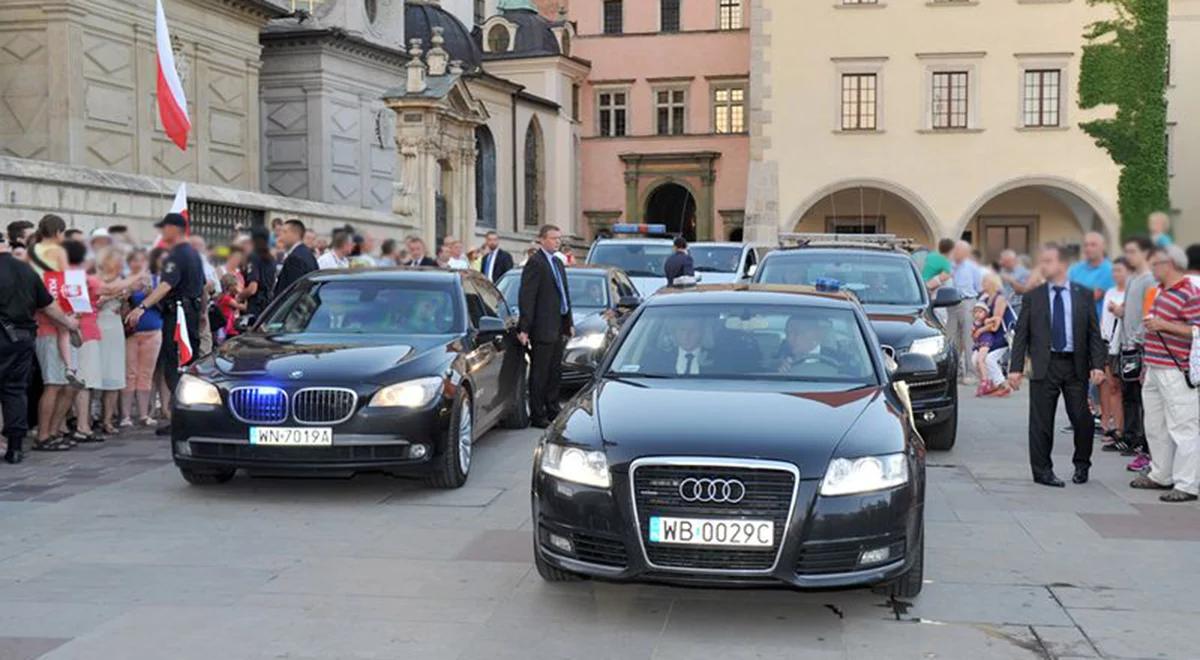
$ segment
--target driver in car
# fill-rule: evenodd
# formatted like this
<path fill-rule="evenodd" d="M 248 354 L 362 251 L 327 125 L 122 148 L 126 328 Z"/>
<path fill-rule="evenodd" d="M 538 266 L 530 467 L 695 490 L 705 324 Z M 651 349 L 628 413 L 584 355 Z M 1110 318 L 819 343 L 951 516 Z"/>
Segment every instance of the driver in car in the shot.
<path fill-rule="evenodd" d="M 419 295 L 414 304 L 405 324 L 408 331 L 418 334 L 436 334 L 440 332 L 438 317 L 438 297 L 434 295 Z"/>
<path fill-rule="evenodd" d="M 841 362 L 840 358 L 826 346 L 827 329 L 821 319 L 808 316 L 791 316 L 787 322 L 785 340 L 780 352 L 779 372 L 785 374 L 794 373 L 816 364 L 836 365 Z"/>

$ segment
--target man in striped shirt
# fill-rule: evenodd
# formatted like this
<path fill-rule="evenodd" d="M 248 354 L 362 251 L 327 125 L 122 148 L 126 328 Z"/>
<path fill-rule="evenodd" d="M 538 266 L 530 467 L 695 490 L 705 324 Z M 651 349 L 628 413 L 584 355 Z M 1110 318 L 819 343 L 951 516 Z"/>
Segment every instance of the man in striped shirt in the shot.
<path fill-rule="evenodd" d="M 1200 488 L 1200 397 L 1187 381 L 1193 331 L 1200 323 L 1200 289 L 1186 276 L 1187 256 L 1181 248 L 1172 245 L 1155 249 L 1150 261 L 1151 269 L 1159 283 L 1158 294 L 1144 322 L 1144 361 L 1146 372 L 1143 394 L 1146 434 L 1151 456 L 1150 473 L 1131 482 L 1132 488 L 1168 491 L 1159 498 L 1166 503 L 1195 501 Z"/>

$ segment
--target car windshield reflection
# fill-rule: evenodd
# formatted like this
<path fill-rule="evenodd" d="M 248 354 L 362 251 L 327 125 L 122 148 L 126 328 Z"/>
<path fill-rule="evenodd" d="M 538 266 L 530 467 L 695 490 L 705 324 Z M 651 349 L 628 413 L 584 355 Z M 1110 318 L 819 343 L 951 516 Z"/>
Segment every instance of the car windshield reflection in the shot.
<path fill-rule="evenodd" d="M 922 286 L 908 259 L 885 255 L 861 254 L 847 251 L 827 252 L 805 252 L 801 251 L 765 260 L 756 281 L 772 284 L 807 285 L 814 286 L 820 283 L 827 287 L 835 287 L 855 293 L 863 304 L 923 306 Z"/>
<path fill-rule="evenodd" d="M 333 280 L 305 282 L 292 289 L 287 298 L 272 309 L 260 327 L 263 332 L 289 334 L 401 335 L 439 335 L 462 331 L 461 309 L 455 303 L 455 293 L 449 285 L 395 281 Z"/>

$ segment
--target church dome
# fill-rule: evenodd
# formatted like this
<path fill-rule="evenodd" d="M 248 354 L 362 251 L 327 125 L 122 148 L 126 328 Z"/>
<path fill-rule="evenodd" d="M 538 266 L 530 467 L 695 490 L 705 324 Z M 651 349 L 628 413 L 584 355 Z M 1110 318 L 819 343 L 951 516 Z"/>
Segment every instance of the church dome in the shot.
<path fill-rule="evenodd" d="M 444 49 L 449 52 L 451 60 L 461 60 L 465 72 L 476 72 L 481 68 L 482 56 L 481 50 L 476 41 L 462 23 L 435 0 L 407 0 L 405 7 L 405 30 L 406 47 L 411 39 L 422 39 L 422 48 L 426 53 L 430 49 L 434 27 L 443 27 Z"/>
<path fill-rule="evenodd" d="M 553 24 L 541 15 L 530 0 L 501 0 L 498 5 L 499 16 L 515 28 L 515 39 L 510 48 L 502 52 L 487 52 L 487 58 L 513 58 L 557 55 L 561 53 L 558 39 L 552 28 Z M 482 39 L 486 39 L 488 35 L 480 35 Z"/>

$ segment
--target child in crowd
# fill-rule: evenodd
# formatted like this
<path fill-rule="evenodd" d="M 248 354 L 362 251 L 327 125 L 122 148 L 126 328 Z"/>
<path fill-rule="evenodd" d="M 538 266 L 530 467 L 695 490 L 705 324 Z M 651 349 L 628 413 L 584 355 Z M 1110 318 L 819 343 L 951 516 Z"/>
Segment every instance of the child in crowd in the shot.
<path fill-rule="evenodd" d="M 977 389 L 976 396 L 984 396 L 990 393 L 993 387 L 987 373 L 987 358 L 992 349 L 995 338 L 995 333 L 999 331 L 989 319 L 989 309 L 987 304 L 983 302 L 977 302 L 973 308 L 973 316 L 974 320 L 972 334 L 973 342 L 973 361 L 980 378 L 980 384 Z"/>
<path fill-rule="evenodd" d="M 238 276 L 234 273 L 227 273 L 222 276 L 220 281 L 222 293 L 218 301 L 218 307 L 225 319 L 225 326 L 218 331 L 218 338 L 220 342 L 237 335 L 236 323 L 241 312 L 247 308 L 247 303 L 238 299 L 241 288 Z"/>

